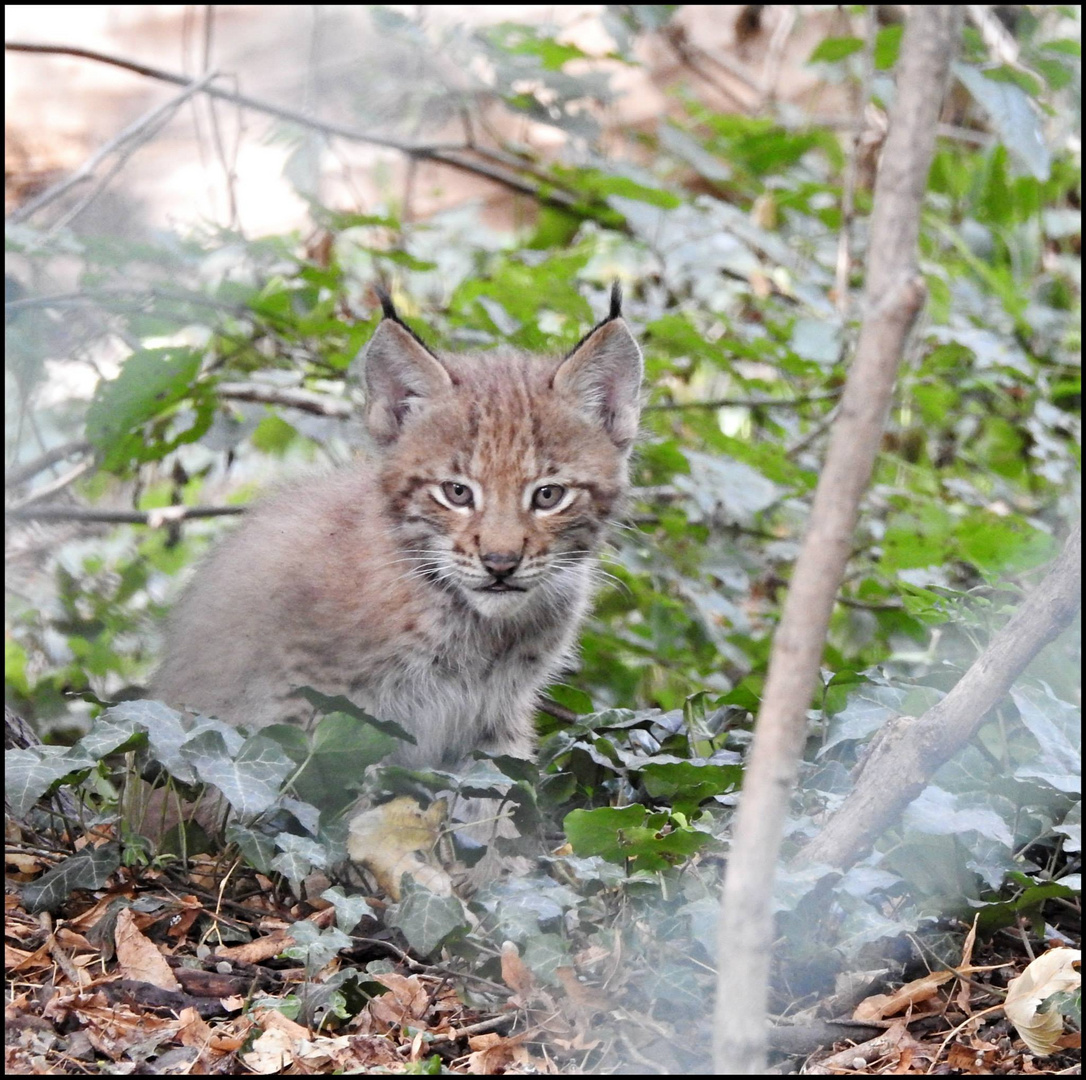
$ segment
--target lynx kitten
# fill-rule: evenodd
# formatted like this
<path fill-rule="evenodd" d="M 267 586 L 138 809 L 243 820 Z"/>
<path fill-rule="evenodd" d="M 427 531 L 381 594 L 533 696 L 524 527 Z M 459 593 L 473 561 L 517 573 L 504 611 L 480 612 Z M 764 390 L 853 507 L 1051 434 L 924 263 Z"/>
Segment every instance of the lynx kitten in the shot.
<path fill-rule="evenodd" d="M 384 316 L 364 352 L 367 425 L 372 452 L 347 469 L 293 483 L 259 505 L 206 562 L 175 609 L 167 634 L 166 654 L 153 686 L 154 696 L 248 726 L 306 720 L 308 706 L 292 690 L 309 685 L 327 694 L 342 694 L 377 717 L 398 722 L 418 740 L 396 752 L 398 763 L 418 767 L 462 768 L 476 749 L 528 757 L 533 749 L 533 714 L 539 692 L 567 663 L 590 599 L 595 557 L 608 518 L 627 487 L 627 462 L 638 424 L 642 356 L 620 313 L 620 291 L 614 287 L 609 314 L 563 359 L 540 358 L 509 350 L 437 357 L 398 317 L 388 297 L 382 297 Z"/>

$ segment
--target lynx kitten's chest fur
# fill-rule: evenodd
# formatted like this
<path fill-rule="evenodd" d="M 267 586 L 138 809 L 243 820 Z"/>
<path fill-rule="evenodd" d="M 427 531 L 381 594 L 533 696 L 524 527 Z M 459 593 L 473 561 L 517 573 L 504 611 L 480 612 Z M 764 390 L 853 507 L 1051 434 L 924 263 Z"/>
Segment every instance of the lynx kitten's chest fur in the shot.
<path fill-rule="evenodd" d="M 352 467 L 285 487 L 258 506 L 201 568 L 170 620 L 165 658 L 153 684 L 154 696 L 252 727 L 306 719 L 308 705 L 292 691 L 302 685 L 345 696 L 374 715 L 398 722 L 417 739 L 396 755 L 403 765 L 458 767 L 477 749 L 526 756 L 532 751 L 532 719 L 538 693 L 567 663 L 590 598 L 595 557 L 606 524 L 627 487 L 627 462 L 637 425 L 642 356 L 622 317 L 616 288 L 610 314 L 566 358 L 548 359 L 507 351 L 437 357 L 401 322 L 390 303 L 365 352 L 366 422 L 374 449 Z"/>

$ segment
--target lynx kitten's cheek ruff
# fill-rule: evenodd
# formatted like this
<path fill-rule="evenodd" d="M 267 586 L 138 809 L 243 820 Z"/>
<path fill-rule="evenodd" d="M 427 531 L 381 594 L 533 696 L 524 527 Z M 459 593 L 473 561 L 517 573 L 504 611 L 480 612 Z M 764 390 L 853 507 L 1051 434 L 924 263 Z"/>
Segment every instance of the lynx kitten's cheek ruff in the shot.
<path fill-rule="evenodd" d="M 389 299 L 383 298 L 384 315 L 365 351 L 366 423 L 373 449 L 350 468 L 293 483 L 259 504 L 201 567 L 170 619 L 165 656 L 152 688 L 156 697 L 250 727 L 307 719 L 307 704 L 291 689 L 309 685 L 327 694 L 343 694 L 375 716 L 398 722 L 418 740 L 396 752 L 401 765 L 462 768 L 477 749 L 528 757 L 533 747 L 533 713 L 538 693 L 567 663 L 589 601 L 600 539 L 627 487 L 627 462 L 638 424 L 642 356 L 621 315 L 617 285 L 609 314 L 563 359 L 542 358 L 510 350 L 437 356 L 399 319 Z"/>

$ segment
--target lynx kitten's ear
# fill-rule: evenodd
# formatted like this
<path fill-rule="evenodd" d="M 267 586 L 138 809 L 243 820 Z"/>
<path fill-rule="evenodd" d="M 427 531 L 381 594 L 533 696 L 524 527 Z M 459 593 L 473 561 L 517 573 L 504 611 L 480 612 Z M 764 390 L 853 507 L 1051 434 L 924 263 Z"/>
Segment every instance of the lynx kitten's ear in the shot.
<path fill-rule="evenodd" d="M 387 297 L 381 296 L 385 315 L 363 353 L 364 377 L 366 396 L 366 425 L 372 437 L 381 445 L 395 441 L 408 415 L 420 403 L 445 391 L 452 386 L 452 380 L 443 365 L 399 319 Z"/>
<path fill-rule="evenodd" d="M 613 292 L 610 317 L 590 332 L 559 367 L 552 380 L 553 389 L 575 399 L 584 411 L 601 423 L 614 443 L 622 450 L 628 449 L 636 436 L 640 411 L 639 395 L 643 368 L 641 350 L 619 313 L 620 295 L 616 286 Z"/>

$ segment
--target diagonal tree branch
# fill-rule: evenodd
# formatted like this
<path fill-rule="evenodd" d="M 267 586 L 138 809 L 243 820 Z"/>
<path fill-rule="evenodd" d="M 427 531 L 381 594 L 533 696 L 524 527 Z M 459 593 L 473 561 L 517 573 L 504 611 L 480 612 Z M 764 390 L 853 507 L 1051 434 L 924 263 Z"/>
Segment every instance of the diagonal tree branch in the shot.
<path fill-rule="evenodd" d="M 1076 523 L 1061 553 L 1037 588 L 1029 595 L 949 693 L 918 719 L 898 718 L 877 732 L 861 765 L 855 786 L 819 833 L 801 850 L 797 861 L 827 864 L 844 870 L 866 854 L 879 836 L 896 822 L 908 804 L 928 785 L 934 772 L 970 741 L 991 709 L 1006 695 L 1017 678 L 1038 652 L 1068 626 L 1081 606 L 1081 525 Z"/>

